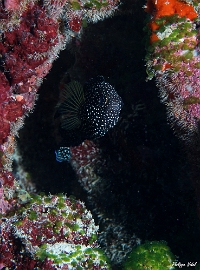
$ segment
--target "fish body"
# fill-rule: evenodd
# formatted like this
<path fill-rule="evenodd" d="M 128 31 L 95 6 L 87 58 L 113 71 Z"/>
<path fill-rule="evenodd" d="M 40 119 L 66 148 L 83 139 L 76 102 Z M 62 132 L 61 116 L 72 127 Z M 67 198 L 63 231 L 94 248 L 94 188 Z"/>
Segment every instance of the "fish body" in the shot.
<path fill-rule="evenodd" d="M 59 149 L 55 151 L 56 159 L 56 161 L 61 162 L 65 161 L 69 161 L 71 157 L 71 154 L 70 147 L 60 147 Z"/>
<path fill-rule="evenodd" d="M 88 139 L 93 139 L 101 137 L 105 135 L 109 130 L 115 126 L 118 121 L 123 102 L 121 98 L 116 91 L 113 86 L 106 82 L 105 81 L 103 76 L 99 76 L 91 79 L 84 86 L 85 99 L 85 103 L 82 109 L 81 116 L 83 120 L 84 128 L 87 138 Z"/>
<path fill-rule="evenodd" d="M 61 94 L 59 102 L 56 107 L 56 112 L 54 118 L 59 133 L 62 139 L 62 144 L 68 147 L 73 146 L 77 146 L 87 139 L 90 140 L 102 137 L 112 128 L 115 126 L 118 121 L 120 113 L 123 103 L 121 98 L 116 91 L 113 86 L 106 82 L 105 81 L 103 76 L 98 76 L 89 80 L 83 87 L 78 81 L 72 81 L 64 86 L 65 87 Z"/>

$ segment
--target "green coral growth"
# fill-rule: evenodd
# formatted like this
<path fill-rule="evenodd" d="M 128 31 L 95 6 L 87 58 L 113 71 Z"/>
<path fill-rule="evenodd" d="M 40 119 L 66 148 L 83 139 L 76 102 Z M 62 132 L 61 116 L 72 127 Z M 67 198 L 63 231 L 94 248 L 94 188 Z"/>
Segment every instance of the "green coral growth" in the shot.
<path fill-rule="evenodd" d="M 124 270 L 156 270 L 161 270 L 159 269 L 166 270 L 171 270 L 175 269 L 173 266 L 173 262 L 175 262 L 175 257 L 172 253 L 169 247 L 167 246 L 165 241 L 147 241 L 147 242 L 133 249 L 131 253 L 128 255 L 127 259 L 124 264 L 123 269 Z"/>
<path fill-rule="evenodd" d="M 48 252 L 47 254 L 46 249 L 47 246 L 48 245 L 44 244 L 36 251 L 36 255 L 38 259 L 42 261 L 46 259 L 48 256 Z"/>
<path fill-rule="evenodd" d="M 80 10 L 81 7 L 79 3 L 75 1 L 71 3 L 73 9 L 76 10 Z"/>
<path fill-rule="evenodd" d="M 36 255 L 39 260 L 43 261 L 46 259 L 48 259 L 52 261 L 54 266 L 55 265 L 66 265 L 71 269 L 73 266 L 73 269 L 86 269 L 81 267 L 81 265 L 85 265 L 86 261 L 87 263 L 88 269 L 93 269 L 94 265 L 103 268 L 97 268 L 99 269 L 103 269 L 110 270 L 109 260 L 102 250 L 98 248 L 89 248 L 83 245 L 78 245 L 76 246 L 68 244 L 63 244 L 63 252 L 60 253 L 56 252 L 56 243 L 54 247 L 54 244 L 49 250 L 48 245 L 43 244 L 38 250 L 37 249 Z M 65 247 L 68 251 L 64 251 Z"/>
<path fill-rule="evenodd" d="M 183 63 L 187 64 L 193 61 L 197 44 L 196 38 L 198 37 L 198 32 L 195 28 L 194 23 L 188 19 L 184 17 L 180 18 L 176 15 L 171 16 L 164 16 L 155 20 L 156 24 L 160 27 L 152 32 L 158 36 L 158 40 L 154 41 L 150 44 L 148 44 L 147 50 L 147 54 L 145 59 L 147 62 L 147 70 L 148 78 L 150 81 L 156 72 L 165 71 L 166 62 L 168 64 L 167 69 L 171 69 L 175 72 L 183 68 Z M 185 74 L 189 77 L 191 75 Z"/>
<path fill-rule="evenodd" d="M 37 212 L 32 210 L 29 212 L 28 218 L 31 220 L 36 220 L 37 218 Z"/>
<path fill-rule="evenodd" d="M 32 194 L 31 193 L 31 197 L 30 202 L 40 204 L 42 203 L 42 199 L 40 195 Z"/>
<path fill-rule="evenodd" d="M 102 9 L 100 8 L 104 7 L 108 6 L 108 2 L 105 0 L 101 1 L 95 0 L 89 0 L 89 1 L 85 3 L 84 7 L 87 8 L 91 8 Z"/>

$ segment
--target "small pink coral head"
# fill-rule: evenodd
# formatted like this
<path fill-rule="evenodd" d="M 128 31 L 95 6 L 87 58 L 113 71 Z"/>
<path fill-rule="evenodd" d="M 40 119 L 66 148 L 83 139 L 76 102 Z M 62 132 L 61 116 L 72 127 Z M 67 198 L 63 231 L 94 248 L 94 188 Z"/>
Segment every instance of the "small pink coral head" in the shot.
<path fill-rule="evenodd" d="M 1 214 L 5 214 L 7 210 L 11 209 L 10 208 L 10 205 L 7 201 L 2 198 L 1 200 L 0 198 L 0 212 Z"/>
<path fill-rule="evenodd" d="M 0 263 L 0 270 L 4 268 L 6 266 L 2 263 Z"/>
<path fill-rule="evenodd" d="M 68 23 L 71 30 L 75 32 L 79 32 L 81 30 L 82 22 L 82 18 L 80 16 L 76 15 L 74 16 L 70 19 Z"/>
<path fill-rule="evenodd" d="M 20 1 L 18 0 L 4 0 L 4 5 L 7 10 L 9 10 L 13 11 L 18 9 L 19 7 L 19 5 Z"/>

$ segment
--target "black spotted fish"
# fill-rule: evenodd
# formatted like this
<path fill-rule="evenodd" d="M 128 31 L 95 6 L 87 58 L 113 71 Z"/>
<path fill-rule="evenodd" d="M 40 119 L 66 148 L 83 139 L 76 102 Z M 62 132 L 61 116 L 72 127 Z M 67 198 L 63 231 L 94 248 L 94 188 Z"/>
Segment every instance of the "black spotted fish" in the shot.
<path fill-rule="evenodd" d="M 65 147 L 76 146 L 80 144 L 86 139 L 90 140 L 102 137 L 112 128 L 115 126 L 118 121 L 120 113 L 123 103 L 121 98 L 116 91 L 113 86 L 106 82 L 105 81 L 103 76 L 98 76 L 89 80 L 83 87 L 78 81 L 72 81 L 66 85 L 60 96 L 60 100 L 56 107 L 56 112 L 54 117 L 58 131 L 62 139 L 62 143 Z M 59 149 L 56 153 L 56 157 L 58 161 L 62 161 L 62 151 Z M 66 148 L 65 150 L 65 156 L 66 154 Z M 59 158 L 58 156 L 58 152 L 59 150 Z"/>

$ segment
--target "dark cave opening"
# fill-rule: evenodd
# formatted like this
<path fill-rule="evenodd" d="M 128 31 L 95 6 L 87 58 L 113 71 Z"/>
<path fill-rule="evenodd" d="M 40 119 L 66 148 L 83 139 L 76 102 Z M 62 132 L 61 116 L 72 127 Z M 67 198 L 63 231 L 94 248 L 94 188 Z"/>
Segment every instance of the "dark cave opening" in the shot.
<path fill-rule="evenodd" d="M 55 158 L 55 143 L 52 124 L 54 111 L 58 98 L 58 85 L 64 73 L 70 71 L 71 76 L 82 81 L 86 81 L 90 78 L 99 74 L 105 76 L 116 88 L 123 100 L 124 106 L 120 121 L 124 123 L 118 125 L 102 138 L 97 141 L 102 151 L 102 155 L 107 161 L 107 168 L 102 171 L 102 177 L 106 183 L 106 189 L 100 193 L 99 197 L 95 197 L 95 202 L 107 217 L 111 217 L 123 225 L 130 234 L 134 233 L 143 240 L 166 240 L 174 253 L 182 262 L 193 261 L 198 261 L 199 257 L 198 251 L 200 247 L 197 240 L 200 236 L 199 221 L 196 217 L 194 192 L 189 179 L 190 173 L 189 165 L 185 159 L 180 143 L 167 123 L 165 109 L 157 97 L 157 89 L 154 82 L 145 82 L 144 52 L 142 27 L 143 23 L 143 18 L 136 20 L 130 15 L 113 17 L 112 18 L 87 27 L 80 43 L 74 39 L 70 48 L 63 51 L 53 65 L 52 69 L 45 79 L 39 91 L 39 97 L 34 110 L 25 121 L 25 125 L 19 134 L 18 145 L 23 161 L 23 166 L 35 183 L 38 191 L 47 193 L 64 193 L 71 194 L 85 201 L 91 211 L 93 210 L 88 199 L 87 194 L 79 184 L 75 173 L 69 163 L 58 163 Z M 138 104 L 143 104 L 144 108 L 135 117 L 133 108 Z M 74 45 L 77 44 L 74 52 Z"/>

